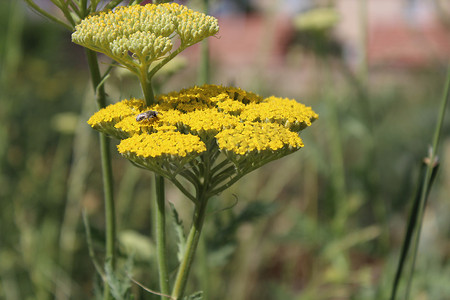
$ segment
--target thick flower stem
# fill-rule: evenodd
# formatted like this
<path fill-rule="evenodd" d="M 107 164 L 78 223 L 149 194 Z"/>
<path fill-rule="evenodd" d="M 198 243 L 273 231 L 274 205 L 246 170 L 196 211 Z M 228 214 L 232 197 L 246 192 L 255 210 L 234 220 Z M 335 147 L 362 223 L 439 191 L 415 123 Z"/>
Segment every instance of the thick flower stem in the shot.
<path fill-rule="evenodd" d="M 155 181 L 156 203 L 154 218 L 155 222 L 155 230 L 157 249 L 157 258 L 159 274 L 160 291 L 162 295 L 167 295 L 170 293 L 168 269 L 167 270 L 166 243 L 165 216 L 165 192 L 164 179 L 161 175 L 155 174 Z M 140 81 L 145 101 L 147 106 L 152 106 L 155 102 L 153 87 L 151 81 L 151 77 L 146 73 L 147 66 L 141 73 Z M 161 296 L 162 299 L 165 299 L 165 296 Z"/>
<path fill-rule="evenodd" d="M 186 244 L 186 251 L 184 255 L 183 259 L 181 263 L 176 277 L 175 282 L 171 296 L 175 300 L 180 299 L 183 295 L 191 266 L 194 259 L 204 220 L 205 216 L 208 199 L 203 197 L 204 193 L 199 196 L 198 203 L 195 208 L 194 217 L 193 223 Z"/>
<path fill-rule="evenodd" d="M 205 217 L 207 204 L 209 199 L 209 195 L 208 191 L 211 180 L 211 167 L 214 163 L 216 151 L 210 151 L 202 155 L 201 158 L 203 166 L 200 171 L 199 177 L 203 178 L 203 182 L 199 187 L 198 185 L 193 221 L 186 244 L 186 250 L 178 270 L 171 296 L 173 300 L 178 300 L 183 296 L 189 274 L 195 255 L 201 232 Z M 209 143 L 213 144 L 213 140 Z"/>
<path fill-rule="evenodd" d="M 96 98 L 97 106 L 98 109 L 104 108 L 106 105 L 106 93 L 104 87 L 104 85 L 100 85 L 101 81 L 102 81 L 98 63 L 97 54 L 95 51 L 85 48 L 85 51 L 88 62 L 89 70 L 91 74 L 91 80 L 95 94 Z"/>
<path fill-rule="evenodd" d="M 168 295 L 170 292 L 168 271 L 167 270 L 166 245 L 165 218 L 165 192 L 164 179 L 161 175 L 155 174 L 155 183 L 156 199 L 155 216 L 154 214 L 156 232 L 157 250 L 157 257 L 159 273 L 160 288 L 160 292 L 165 295 Z M 164 299 L 165 299 L 165 296 L 160 296 Z"/>
<path fill-rule="evenodd" d="M 100 134 L 100 143 L 102 167 L 103 184 L 104 188 L 105 200 L 106 231 L 106 261 L 110 262 L 113 268 L 115 267 L 115 243 L 116 235 L 115 212 L 115 206 L 113 196 L 113 183 L 112 170 L 109 145 L 110 145 L 110 141 L 108 137 L 104 134 Z"/>
<path fill-rule="evenodd" d="M 116 234 L 115 211 L 115 206 L 113 196 L 113 179 L 110 153 L 109 140 L 106 135 L 100 132 L 100 146 L 104 196 L 105 205 L 106 225 L 106 261 L 111 264 L 113 271 L 115 268 L 115 246 Z M 91 75 L 91 79 L 96 96 L 97 106 L 99 109 L 106 106 L 106 93 L 104 87 L 101 83 L 101 77 L 96 52 L 86 49 L 86 54 Z M 105 282 L 104 293 L 103 295 L 105 300 L 110 299 L 109 285 Z"/>
<path fill-rule="evenodd" d="M 146 75 L 148 73 L 144 72 L 144 75 L 141 76 L 140 81 L 144 97 L 147 106 L 152 106 L 155 102 L 155 99 L 152 85 L 151 81 L 151 77 L 150 77 Z"/>

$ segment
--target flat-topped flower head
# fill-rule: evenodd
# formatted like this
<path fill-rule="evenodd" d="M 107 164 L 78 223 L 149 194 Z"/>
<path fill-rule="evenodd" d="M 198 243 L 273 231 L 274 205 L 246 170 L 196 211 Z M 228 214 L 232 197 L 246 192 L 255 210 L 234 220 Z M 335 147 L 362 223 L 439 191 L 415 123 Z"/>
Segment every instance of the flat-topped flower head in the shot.
<path fill-rule="evenodd" d="M 164 58 L 171 59 L 170 54 L 174 46 L 173 38 L 178 37 L 180 42 L 176 52 L 180 52 L 184 49 L 204 39 L 217 33 L 219 29 L 217 19 L 175 3 L 155 5 L 155 4 L 125 6 L 119 7 L 113 11 L 103 12 L 89 16 L 76 26 L 76 30 L 72 35 L 72 41 L 92 50 L 106 54 L 120 63 L 131 71 L 141 76 L 145 73 L 152 73 L 149 69 L 152 63 Z"/>
<path fill-rule="evenodd" d="M 211 193 L 221 192 L 228 185 L 222 185 L 223 182 L 232 182 L 260 166 L 301 149 L 304 145 L 298 133 L 319 117 L 311 108 L 290 99 L 271 97 L 265 99 L 255 94 L 238 89 L 213 85 L 205 85 L 159 96 L 156 104 L 147 107 L 137 100 L 127 100 L 111 105 L 92 116 L 88 123 L 96 129 L 123 139 L 118 148 L 120 153 L 138 165 L 154 171 L 172 180 L 178 175 L 187 176 L 189 181 L 195 185 L 196 177 L 203 169 L 202 164 L 206 163 L 212 170 L 208 175 L 212 176 Z M 110 133 L 115 130 L 115 134 Z"/>

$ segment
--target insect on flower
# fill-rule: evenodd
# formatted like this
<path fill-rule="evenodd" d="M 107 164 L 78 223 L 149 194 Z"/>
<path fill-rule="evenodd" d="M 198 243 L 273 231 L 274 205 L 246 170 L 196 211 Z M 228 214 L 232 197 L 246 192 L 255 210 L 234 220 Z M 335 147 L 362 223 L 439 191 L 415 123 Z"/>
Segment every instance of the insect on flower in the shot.
<path fill-rule="evenodd" d="M 136 121 L 139 122 L 143 121 L 144 120 L 151 120 L 153 118 L 157 117 L 160 113 L 156 111 L 150 110 L 145 112 L 144 112 L 137 115 L 136 117 Z"/>

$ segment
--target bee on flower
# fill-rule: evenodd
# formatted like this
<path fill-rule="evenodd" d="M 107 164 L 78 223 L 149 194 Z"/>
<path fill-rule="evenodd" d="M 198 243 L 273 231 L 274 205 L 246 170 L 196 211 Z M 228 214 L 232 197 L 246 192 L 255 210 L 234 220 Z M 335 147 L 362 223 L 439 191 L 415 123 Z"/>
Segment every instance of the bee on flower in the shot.
<path fill-rule="evenodd" d="M 137 122 L 141 122 L 145 120 L 149 121 L 154 118 L 157 118 L 160 113 L 158 111 L 150 110 L 139 114 L 136 116 L 136 120 Z"/>

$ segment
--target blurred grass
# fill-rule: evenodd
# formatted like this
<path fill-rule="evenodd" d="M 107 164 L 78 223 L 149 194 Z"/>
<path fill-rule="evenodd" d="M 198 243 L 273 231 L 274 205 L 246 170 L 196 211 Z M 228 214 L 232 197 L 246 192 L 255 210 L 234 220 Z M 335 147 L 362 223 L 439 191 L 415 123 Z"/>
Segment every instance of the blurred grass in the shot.
<path fill-rule="evenodd" d="M 426 152 L 432 134 L 445 75 L 443 66 L 434 65 L 421 69 L 377 69 L 371 71 L 366 102 L 370 104 L 371 126 L 361 106 L 361 94 L 329 58 L 317 59 L 315 86 L 297 96 L 317 110 L 321 118 L 302 135 L 306 146 L 300 152 L 268 165 L 244 178 L 229 190 L 211 201 L 204 237 L 209 286 L 209 299 L 386 299 L 389 294 L 422 155 Z M 0 171 L 0 299 L 66 299 L 68 291 L 72 290 L 72 299 L 92 299 L 95 287 L 94 268 L 88 254 L 84 230 L 80 218 L 81 205 L 85 208 L 89 217 L 94 249 L 99 256 L 104 255 L 102 247 L 103 215 L 100 170 L 95 134 L 84 121 L 95 110 L 86 71 L 78 67 L 83 57 L 81 49 L 71 44 L 69 34 L 53 25 L 27 13 L 18 1 L 1 1 L 0 6 Z M 443 132 L 442 166 L 426 212 L 411 299 L 449 299 L 450 264 L 448 183 L 450 179 L 448 158 L 450 125 L 446 120 Z M 135 253 L 134 276 L 150 288 L 157 289 L 156 273 L 148 274 L 154 264 L 152 241 L 145 238 L 151 232 L 150 209 L 147 202 L 149 175 L 135 168 L 114 154 L 117 192 L 118 222 L 123 244 L 120 248 L 122 257 Z M 169 184 L 167 196 L 185 219 L 191 207 Z M 125 79 L 115 78 L 113 82 L 125 85 L 128 91 L 115 91 L 110 97 L 115 100 L 136 92 Z M 260 83 L 254 91 L 266 95 L 284 93 Z M 157 299 L 135 286 L 136 299 Z M 199 284 L 190 288 L 192 293 L 199 289 Z"/>

